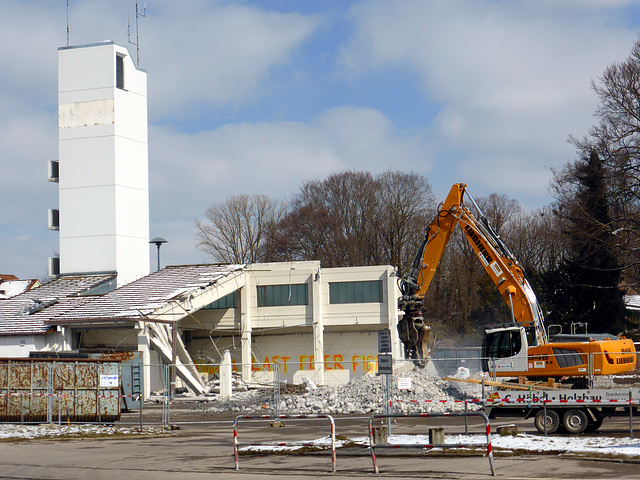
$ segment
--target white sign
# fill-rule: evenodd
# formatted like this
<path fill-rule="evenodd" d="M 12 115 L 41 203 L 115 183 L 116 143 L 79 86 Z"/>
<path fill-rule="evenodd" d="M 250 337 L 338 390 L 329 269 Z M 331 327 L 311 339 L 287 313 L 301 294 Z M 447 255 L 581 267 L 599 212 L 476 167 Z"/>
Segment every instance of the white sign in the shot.
<path fill-rule="evenodd" d="M 118 387 L 119 385 L 119 376 L 117 375 L 100 375 L 100 387 Z"/>
<path fill-rule="evenodd" d="M 391 333 L 389 329 L 383 329 L 378 331 L 378 353 L 392 353 L 391 337 Z"/>
<path fill-rule="evenodd" d="M 406 378 L 402 377 L 397 379 L 398 381 L 398 390 L 412 390 L 412 379 L 410 378 Z"/>

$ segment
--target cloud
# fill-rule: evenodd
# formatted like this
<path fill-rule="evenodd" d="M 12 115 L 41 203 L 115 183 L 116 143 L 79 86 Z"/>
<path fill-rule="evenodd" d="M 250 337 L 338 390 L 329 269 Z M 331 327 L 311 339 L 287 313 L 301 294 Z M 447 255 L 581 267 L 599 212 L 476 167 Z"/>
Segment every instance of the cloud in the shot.
<path fill-rule="evenodd" d="M 409 135 L 397 131 L 389 120 L 378 111 L 366 108 L 342 107 L 324 112 L 309 122 L 250 123 L 230 124 L 214 130 L 190 134 L 178 131 L 171 127 L 153 127 L 151 134 L 152 182 L 158 192 L 167 192 L 180 185 L 181 195 L 203 210 L 212 202 L 218 202 L 233 194 L 256 193 L 283 198 L 296 191 L 304 180 L 325 176 L 331 173 L 348 169 L 382 171 L 395 163 L 409 167 L 419 158 L 425 160 L 425 146 L 420 133 Z M 202 198 L 207 191 L 209 198 Z"/>
<path fill-rule="evenodd" d="M 165 2 L 160 17 L 154 18 L 150 13 L 149 24 L 145 28 L 145 42 L 152 45 L 162 45 L 162 48 L 149 48 L 143 60 L 150 70 L 149 93 L 155 101 L 151 105 L 151 114 L 164 118 L 174 115 L 187 117 L 205 106 L 242 104 L 263 93 L 262 86 L 272 69 L 290 62 L 297 47 L 312 34 L 319 22 L 318 17 L 308 17 L 295 13 L 286 14 L 275 12 L 269 12 L 235 3 L 201 3 L 187 6 L 178 2 Z"/>
<path fill-rule="evenodd" d="M 613 24 L 611 16 L 621 12 L 604 11 L 594 4 L 577 7 L 557 6 L 558 2 L 498 2 L 470 0 L 457 2 L 417 1 L 390 2 L 373 0 L 355 5 L 350 11 L 357 30 L 351 42 L 343 48 L 341 60 L 344 68 L 352 74 L 363 76 L 382 69 L 395 69 L 407 71 L 418 76 L 425 96 L 440 106 L 440 111 L 431 127 L 431 141 L 441 161 L 458 160 L 475 166 L 476 171 L 494 171 L 493 176 L 484 174 L 476 176 L 488 191 L 504 192 L 505 186 L 502 165 L 532 170 L 533 165 L 546 174 L 537 173 L 538 204 L 546 195 L 550 166 L 562 164 L 572 159 L 572 149 L 566 142 L 568 134 L 586 134 L 597 101 L 590 89 L 590 81 L 601 73 L 608 64 L 626 57 L 636 34 L 629 28 L 621 27 L 621 18 Z M 530 176 L 511 176 L 519 185 L 531 190 Z M 498 164 L 490 158 L 505 158 L 509 161 Z M 431 173 L 435 179 L 438 175 L 437 166 Z M 467 182 L 476 181 L 474 174 Z M 509 190 L 518 191 L 514 184 Z"/>
<path fill-rule="evenodd" d="M 465 181 L 476 196 L 495 192 L 510 195 L 535 207 L 551 201 L 546 191 L 551 167 L 573 159 L 573 149 L 566 141 L 569 134 L 586 134 L 597 100 L 588 86 L 609 64 L 626 58 L 636 36 L 637 1 L 595 0 L 497 2 L 486 0 L 439 1 L 435 0 L 367 0 L 350 3 L 350 10 L 341 2 L 274 3 L 264 2 L 154 0 L 139 23 L 140 64 L 148 73 L 151 233 L 169 239 L 162 252 L 163 264 L 206 260 L 195 249 L 194 218 L 202 216 L 208 206 L 236 193 L 263 193 L 275 198 L 287 198 L 305 181 L 347 169 L 412 171 L 429 176 L 437 195 L 445 195 L 452 183 Z M 46 230 L 46 209 L 57 205 L 56 186 L 46 183 L 46 161 L 57 157 L 56 47 L 66 45 L 66 7 L 65 2 L 0 0 L 3 19 L 0 82 L 0 200 L 11 207 L 0 210 L 0 270 L 25 276 L 40 276 L 57 242 L 56 234 Z M 113 40 L 128 47 L 135 58 L 136 46 L 128 43 L 128 22 L 135 26 L 134 3 L 129 0 L 80 0 L 71 2 L 69 17 L 71 45 Z"/>
<path fill-rule="evenodd" d="M 304 181 L 324 178 L 332 173 L 348 170 L 362 170 L 378 173 L 390 169 L 416 172 L 418 165 L 427 165 L 429 157 L 422 133 L 407 134 L 398 131 L 388 119 L 378 111 L 366 108 L 342 107 L 325 111 L 309 122 L 247 123 L 227 125 L 211 131 L 188 134 L 169 127 L 154 127 L 150 133 L 152 229 L 165 238 L 178 237 L 183 244 L 179 249 L 175 243 L 171 248 L 177 251 L 193 249 L 196 233 L 192 223 L 195 218 L 202 218 L 207 208 L 235 194 L 265 194 L 276 199 L 285 199 L 297 191 Z M 190 229 L 191 237 L 184 235 L 184 228 Z"/>
<path fill-rule="evenodd" d="M 318 17 L 272 12 L 231 2 L 190 2 L 188 6 L 168 0 L 153 2 L 140 24 L 141 66 L 149 71 L 149 117 L 152 124 L 161 120 L 179 125 L 190 117 L 207 116 L 201 110 L 212 106 L 241 104 L 263 93 L 271 70 L 291 62 L 297 46 L 311 35 L 319 21 Z M 0 39 L 6 47 L 0 51 L 0 60 L 5 67 L 0 72 L 0 120 L 4 128 L 0 131 L 0 194 L 4 208 L 0 210 L 0 270 L 26 277 L 41 276 L 46 269 L 46 260 L 57 248 L 57 235 L 46 228 L 46 210 L 57 206 L 57 189 L 46 181 L 46 161 L 57 158 L 57 48 L 66 44 L 66 4 L 46 1 L 20 2 L 0 0 L 3 22 Z M 135 57 L 135 45 L 128 44 L 129 22 L 135 26 L 133 3 L 127 0 L 99 1 L 72 2 L 69 11 L 70 45 L 79 45 L 111 40 L 128 47 Z M 177 244 L 184 248 L 179 258 L 195 259 L 193 244 L 185 239 L 194 234 L 190 228 L 196 213 L 206 208 L 213 193 L 207 190 L 193 189 L 201 195 L 195 209 L 193 203 L 169 205 L 163 199 L 172 197 L 172 192 L 182 192 L 187 200 L 195 201 L 195 194 L 189 194 L 192 180 L 188 175 L 175 174 L 184 184 L 161 181 L 179 168 L 168 168 L 162 172 L 154 170 L 154 156 L 150 158 L 152 178 L 162 179 L 151 184 L 168 190 L 152 194 L 152 199 L 160 198 L 152 207 L 152 213 L 164 211 L 174 215 L 166 219 L 156 213 L 156 226 L 170 226 Z M 202 141 L 202 152 L 191 148 L 191 144 L 198 145 L 199 140 L 177 134 L 172 137 L 182 149 L 167 149 L 174 154 L 167 163 L 204 156 L 209 147 Z M 203 162 L 188 167 L 192 174 L 201 167 L 215 178 L 235 176 L 234 166 Z M 137 39 L 132 28 L 132 40 Z"/>

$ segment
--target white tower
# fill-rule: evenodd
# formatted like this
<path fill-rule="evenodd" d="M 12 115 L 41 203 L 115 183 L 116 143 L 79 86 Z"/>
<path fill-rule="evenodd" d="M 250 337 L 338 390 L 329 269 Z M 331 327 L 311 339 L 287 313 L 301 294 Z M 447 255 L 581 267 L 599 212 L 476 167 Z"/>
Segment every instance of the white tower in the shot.
<path fill-rule="evenodd" d="M 58 48 L 59 151 L 59 214 L 54 210 L 50 216 L 50 228 L 60 230 L 60 251 L 59 274 L 105 272 L 118 272 L 118 287 L 149 273 L 149 207 L 148 174 L 147 97 L 146 73 L 135 66 L 126 48 L 110 42 L 96 44 Z"/>

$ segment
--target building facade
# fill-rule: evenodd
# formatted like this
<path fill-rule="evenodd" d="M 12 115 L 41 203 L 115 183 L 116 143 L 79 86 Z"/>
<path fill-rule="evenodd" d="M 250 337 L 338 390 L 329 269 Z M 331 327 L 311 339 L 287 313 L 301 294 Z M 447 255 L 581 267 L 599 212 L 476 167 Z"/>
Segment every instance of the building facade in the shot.
<path fill-rule="evenodd" d="M 322 269 L 318 261 L 255 264 L 248 266 L 243 274 L 242 287 L 207 305 L 181 320 L 180 329 L 186 341 L 185 345 L 196 365 L 221 362 L 221 352 L 230 351 L 237 371 L 248 381 L 277 370 L 282 379 L 293 381 L 295 372 L 306 371 L 305 375 L 320 384 L 347 381 L 352 377 L 375 372 L 377 367 L 378 330 L 389 328 L 392 332 L 393 354 L 397 356 L 402 350 L 396 334 L 398 316 L 397 299 L 400 295 L 392 266 L 380 266 Z"/>

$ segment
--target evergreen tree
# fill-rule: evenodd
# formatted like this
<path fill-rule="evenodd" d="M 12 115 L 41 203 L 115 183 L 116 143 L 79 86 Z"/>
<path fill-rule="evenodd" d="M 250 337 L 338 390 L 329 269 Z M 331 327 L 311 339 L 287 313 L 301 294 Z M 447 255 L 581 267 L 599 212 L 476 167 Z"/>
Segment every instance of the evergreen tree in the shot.
<path fill-rule="evenodd" d="M 565 333 L 572 322 L 587 322 L 590 332 L 604 332 L 615 333 L 625 328 L 625 311 L 622 291 L 619 287 L 622 272 L 616 251 L 608 197 L 608 188 L 606 171 L 597 153 L 593 152 L 588 157 L 568 166 L 562 175 L 556 175 L 554 190 L 561 193 L 556 212 L 566 218 L 567 251 L 558 268 L 545 274 L 546 298 L 552 309 L 547 322 L 561 324 Z"/>

